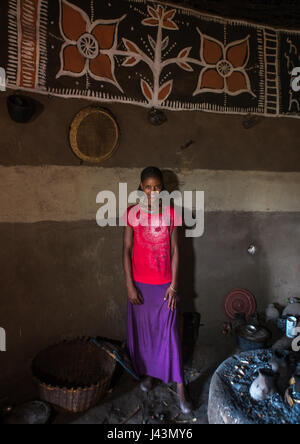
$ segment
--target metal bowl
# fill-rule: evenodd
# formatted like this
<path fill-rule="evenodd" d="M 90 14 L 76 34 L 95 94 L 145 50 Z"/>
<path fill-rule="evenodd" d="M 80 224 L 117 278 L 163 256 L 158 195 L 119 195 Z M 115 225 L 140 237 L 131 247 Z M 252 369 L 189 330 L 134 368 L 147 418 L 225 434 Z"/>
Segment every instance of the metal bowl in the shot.
<path fill-rule="evenodd" d="M 257 332 L 258 328 L 254 325 L 250 324 L 245 327 L 245 331 L 249 334 L 253 334 Z"/>

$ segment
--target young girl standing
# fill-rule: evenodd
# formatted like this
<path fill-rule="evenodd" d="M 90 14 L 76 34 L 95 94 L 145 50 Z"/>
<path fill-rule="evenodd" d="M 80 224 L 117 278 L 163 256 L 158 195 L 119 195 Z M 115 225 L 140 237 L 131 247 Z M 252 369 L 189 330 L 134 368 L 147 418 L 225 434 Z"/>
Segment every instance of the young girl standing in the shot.
<path fill-rule="evenodd" d="M 155 205 L 156 195 L 165 189 L 161 171 L 155 167 L 148 167 L 142 171 L 139 189 L 145 193 L 146 201 L 129 207 L 122 217 L 125 223 L 123 242 L 123 265 L 125 274 L 128 297 L 127 314 L 127 345 L 134 368 L 139 376 L 146 376 L 140 386 L 143 391 L 149 391 L 152 386 L 153 378 L 158 378 L 166 383 L 177 382 L 177 388 L 180 399 L 180 408 L 185 413 L 189 413 L 193 407 L 187 397 L 183 382 L 183 370 L 182 355 L 177 307 L 178 298 L 178 268 L 179 264 L 178 241 L 178 225 L 181 225 L 181 218 L 175 211 L 173 206 Z"/>

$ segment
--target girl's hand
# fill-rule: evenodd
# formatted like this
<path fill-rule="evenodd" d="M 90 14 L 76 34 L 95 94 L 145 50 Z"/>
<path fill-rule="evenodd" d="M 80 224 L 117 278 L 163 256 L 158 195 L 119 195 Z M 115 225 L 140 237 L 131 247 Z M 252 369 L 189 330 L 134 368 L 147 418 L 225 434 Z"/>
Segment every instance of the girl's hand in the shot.
<path fill-rule="evenodd" d="M 139 290 L 138 290 L 135 286 L 129 289 L 128 290 L 128 298 L 130 302 L 134 305 L 139 305 L 143 304 L 143 299 L 141 294 Z"/>
<path fill-rule="evenodd" d="M 169 299 L 168 300 L 168 308 L 171 308 L 172 312 L 175 308 L 176 310 L 177 298 L 177 293 L 172 290 L 171 287 L 169 287 L 166 292 L 164 299 L 165 300 Z"/>

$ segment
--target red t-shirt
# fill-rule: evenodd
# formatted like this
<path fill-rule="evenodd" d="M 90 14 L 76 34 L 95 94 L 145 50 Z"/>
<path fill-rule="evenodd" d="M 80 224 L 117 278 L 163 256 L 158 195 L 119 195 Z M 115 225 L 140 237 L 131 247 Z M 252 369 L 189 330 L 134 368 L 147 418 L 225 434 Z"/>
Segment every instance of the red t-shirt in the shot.
<path fill-rule="evenodd" d="M 132 259 L 132 267 L 133 279 L 138 282 L 150 284 L 164 284 L 172 281 L 170 249 L 170 237 L 174 227 L 182 224 L 182 219 L 172 206 L 166 206 L 161 214 L 152 214 L 145 212 L 138 204 L 128 207 L 122 217 L 123 221 L 133 228 L 134 232 Z M 144 226 L 147 224 L 148 219 L 148 226 Z"/>

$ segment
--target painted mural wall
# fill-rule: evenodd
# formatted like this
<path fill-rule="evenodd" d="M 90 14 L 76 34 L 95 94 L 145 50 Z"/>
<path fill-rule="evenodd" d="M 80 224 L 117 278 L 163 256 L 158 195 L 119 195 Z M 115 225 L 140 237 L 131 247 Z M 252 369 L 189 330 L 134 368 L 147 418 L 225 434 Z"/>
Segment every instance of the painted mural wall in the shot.
<path fill-rule="evenodd" d="M 293 70 L 300 64 L 300 32 L 257 25 L 243 21 L 212 16 L 167 3 L 161 4 L 157 1 L 135 0 L 108 0 L 99 2 L 79 0 L 8 0 L 7 24 L 0 32 L 8 34 L 8 50 L 1 61 L 7 70 L 7 84 L 11 87 L 66 97 L 84 97 L 96 102 L 129 102 L 140 106 L 179 110 L 201 110 L 212 112 L 299 117 L 300 105 L 298 83 L 293 84 L 299 72 Z"/>

